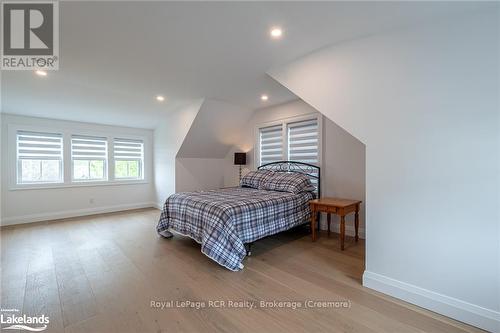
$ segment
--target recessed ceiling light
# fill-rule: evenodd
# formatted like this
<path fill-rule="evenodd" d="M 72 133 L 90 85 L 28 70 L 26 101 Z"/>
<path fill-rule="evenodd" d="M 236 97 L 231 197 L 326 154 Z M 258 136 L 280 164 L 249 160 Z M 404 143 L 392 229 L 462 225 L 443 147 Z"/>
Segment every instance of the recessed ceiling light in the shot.
<path fill-rule="evenodd" d="M 277 27 L 274 27 L 270 29 L 270 34 L 272 38 L 277 39 L 281 37 L 283 33 L 281 28 Z"/>
<path fill-rule="evenodd" d="M 157 95 L 156 98 L 157 101 L 163 102 L 165 100 L 164 96 L 160 95 Z"/>
<path fill-rule="evenodd" d="M 266 95 L 264 94 L 262 96 L 261 94 L 261 99 L 262 101 L 266 101 L 270 98 Z"/>
<path fill-rule="evenodd" d="M 39 76 L 47 76 L 47 72 L 42 70 L 37 70 L 35 73 Z"/>

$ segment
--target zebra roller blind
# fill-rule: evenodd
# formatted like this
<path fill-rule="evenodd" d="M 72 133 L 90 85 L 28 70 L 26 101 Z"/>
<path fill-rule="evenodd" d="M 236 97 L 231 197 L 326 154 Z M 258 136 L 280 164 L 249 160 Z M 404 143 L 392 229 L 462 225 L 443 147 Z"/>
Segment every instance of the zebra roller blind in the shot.
<path fill-rule="evenodd" d="M 25 131 L 17 131 L 16 136 L 17 172 L 17 184 L 44 183 L 55 183 L 62 182 L 63 140 L 62 134 Z"/>
<path fill-rule="evenodd" d="M 75 181 L 103 181 L 107 180 L 107 160 L 108 156 L 107 145 L 107 138 L 103 137 L 99 137 L 76 135 L 72 135 L 71 142 L 72 170 L 72 179 Z"/>
<path fill-rule="evenodd" d="M 114 174 L 116 179 L 143 179 L 144 149 L 144 144 L 142 140 L 125 139 L 115 138 L 113 152 L 114 150 L 115 168 Z"/>
<path fill-rule="evenodd" d="M 95 137 L 87 136 L 73 135 L 71 138 L 71 152 L 73 160 L 107 160 L 107 139 L 103 137 Z"/>
<path fill-rule="evenodd" d="M 259 150 L 260 154 L 259 159 L 260 159 L 259 164 L 260 165 L 282 160 L 284 159 L 283 134 L 283 124 L 261 128 L 259 130 Z"/>
<path fill-rule="evenodd" d="M 319 163 L 319 131 L 318 118 L 308 120 L 295 122 L 287 124 L 288 132 L 287 130 L 288 138 L 288 160 L 296 161 L 318 165 Z"/>
<path fill-rule="evenodd" d="M 142 140 L 122 139 L 114 138 L 114 160 L 126 160 L 128 161 L 133 160 L 142 160 L 143 156 L 143 145 L 144 145 Z"/>
<path fill-rule="evenodd" d="M 62 160 L 62 135 L 60 134 L 45 133 L 22 131 L 17 131 L 17 155 L 18 159 L 43 160 Z"/>

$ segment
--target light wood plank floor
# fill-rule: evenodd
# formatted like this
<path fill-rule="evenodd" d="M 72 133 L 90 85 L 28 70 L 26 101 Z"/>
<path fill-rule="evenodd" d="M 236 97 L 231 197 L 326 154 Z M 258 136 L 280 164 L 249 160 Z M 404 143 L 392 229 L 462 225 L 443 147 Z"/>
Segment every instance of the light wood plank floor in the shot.
<path fill-rule="evenodd" d="M 305 332 L 479 332 L 480 330 L 367 289 L 361 286 L 361 278 L 364 268 L 364 242 L 355 243 L 348 237 L 346 251 L 339 251 L 338 235 L 334 234 L 329 238 L 323 233 L 315 244 L 305 229 L 285 233 L 256 242 L 252 257 L 245 260 L 245 270 L 234 273 L 220 267 L 201 253 L 198 244 L 187 238 L 179 237 L 169 240 L 159 238 L 154 230 L 160 211 L 152 209 L 119 213 L 1 228 L 1 308 L 17 308 L 28 314 L 38 315 L 43 314 L 50 316 L 49 332 Z M 177 308 L 157 309 L 150 306 L 150 301 L 184 300 L 205 301 L 206 300 L 303 301 L 307 300 L 350 301 L 350 308 L 283 309 L 192 308 Z"/>

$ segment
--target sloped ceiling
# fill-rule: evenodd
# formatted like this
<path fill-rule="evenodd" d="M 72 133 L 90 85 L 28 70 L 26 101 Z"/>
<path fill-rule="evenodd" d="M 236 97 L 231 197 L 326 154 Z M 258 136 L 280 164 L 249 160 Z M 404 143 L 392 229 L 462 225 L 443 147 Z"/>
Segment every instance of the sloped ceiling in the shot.
<path fill-rule="evenodd" d="M 245 126 L 253 113 L 253 110 L 217 100 L 205 99 L 202 104 L 177 154 L 177 157 L 184 158 L 224 158 L 233 145 L 238 142 L 241 135 L 241 128 Z"/>
<path fill-rule="evenodd" d="M 445 16 L 449 16 L 478 5 L 471 2 L 456 3 L 448 2 L 182 2 L 156 1 L 60 1 L 60 69 L 41 78 L 28 71 L 4 71 L 1 78 L 2 112 L 42 117 L 137 127 L 156 128 L 159 119 L 186 103 L 203 98 L 211 98 L 253 109 L 284 102 L 296 97 L 265 74 L 266 70 L 276 65 L 283 64 L 324 46 Z M 284 37 L 279 41 L 269 39 L 269 28 L 279 24 L 284 30 Z M 265 92 L 270 96 L 268 103 L 262 103 L 258 97 Z M 165 103 L 158 103 L 154 98 L 159 93 L 166 97 Z"/>

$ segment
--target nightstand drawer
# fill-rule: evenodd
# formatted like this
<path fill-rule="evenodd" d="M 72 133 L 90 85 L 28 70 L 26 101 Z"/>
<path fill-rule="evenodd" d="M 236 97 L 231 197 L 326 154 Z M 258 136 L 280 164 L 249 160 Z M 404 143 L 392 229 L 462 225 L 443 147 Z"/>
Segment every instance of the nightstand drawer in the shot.
<path fill-rule="evenodd" d="M 312 204 L 311 206 L 311 210 L 314 210 L 318 212 L 331 213 L 337 213 L 338 209 L 337 207 L 333 207 L 325 205 L 317 204 Z"/>

